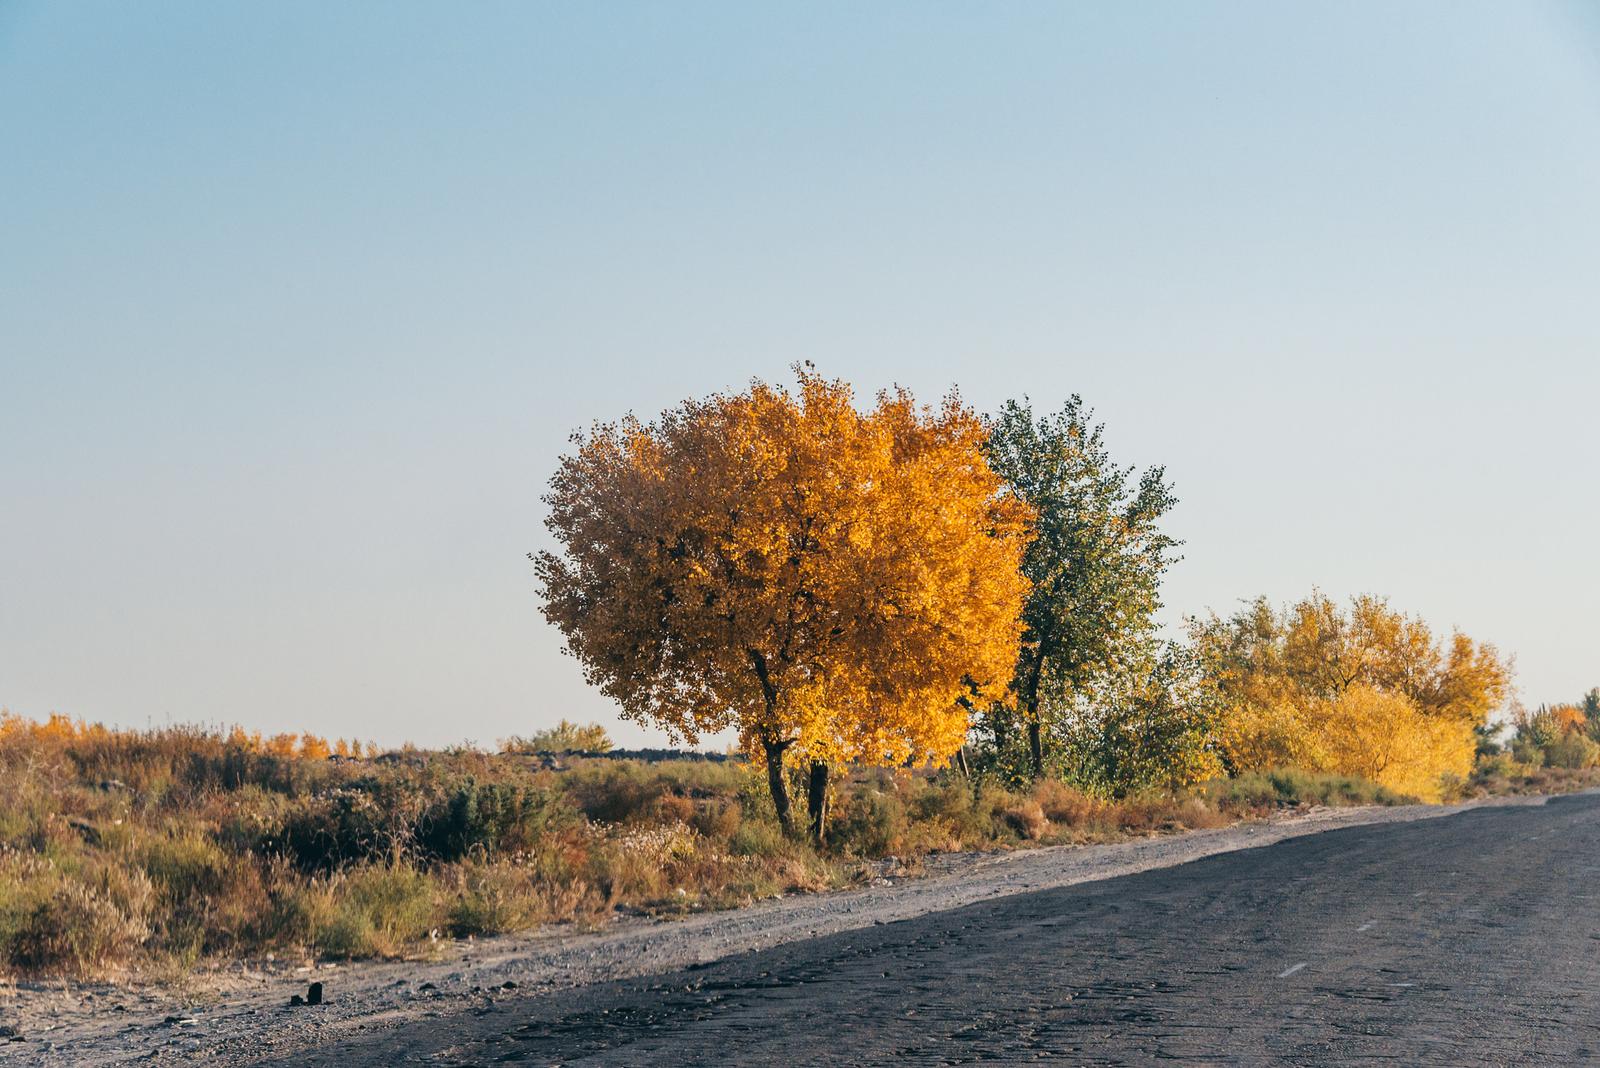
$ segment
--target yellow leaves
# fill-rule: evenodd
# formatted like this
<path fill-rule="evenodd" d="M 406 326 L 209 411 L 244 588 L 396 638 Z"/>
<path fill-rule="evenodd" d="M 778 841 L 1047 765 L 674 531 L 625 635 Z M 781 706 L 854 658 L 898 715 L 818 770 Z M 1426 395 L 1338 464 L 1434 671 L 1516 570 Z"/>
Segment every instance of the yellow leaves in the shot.
<path fill-rule="evenodd" d="M 1549 708 L 1548 713 L 1554 727 L 1558 732 L 1566 734 L 1584 731 L 1588 724 L 1587 716 L 1579 706 L 1571 704 L 1558 704 Z"/>
<path fill-rule="evenodd" d="M 1370 596 L 1354 597 L 1347 612 L 1319 592 L 1286 610 L 1281 620 L 1283 670 L 1312 692 L 1333 695 L 1358 682 L 1407 695 L 1424 711 L 1476 725 L 1504 701 L 1509 691 L 1510 670 L 1491 645 L 1475 643 L 1460 632 L 1453 634 L 1447 652 L 1424 622 L 1389 608 L 1383 599 Z"/>
<path fill-rule="evenodd" d="M 1229 765 L 1237 771 L 1283 767 L 1320 767 L 1324 762 L 1322 750 L 1310 719 L 1289 694 L 1274 699 L 1241 701 L 1228 707 L 1220 728 L 1221 747 Z"/>
<path fill-rule="evenodd" d="M 108 741 L 112 739 L 137 737 L 139 732 L 115 729 L 100 723 L 90 723 L 54 712 L 42 723 L 8 712 L 0 711 L 0 743 L 11 740 L 59 744 Z M 307 732 L 299 734 L 285 733 L 266 738 L 258 731 L 252 732 L 236 725 L 225 735 L 225 744 L 254 753 L 265 753 L 286 758 L 325 759 L 334 754 L 346 757 L 360 757 L 363 749 L 361 742 L 338 740 L 332 745 L 324 738 Z"/>
<path fill-rule="evenodd" d="M 1262 600 L 1227 622 L 1215 619 L 1195 626 L 1192 633 L 1224 704 L 1223 751 L 1234 769 L 1292 766 L 1363 776 L 1402 792 L 1437 801 L 1443 776 L 1469 773 L 1476 744 L 1471 730 L 1504 701 L 1509 689 L 1509 669 L 1493 648 L 1456 632 L 1446 648 L 1422 621 L 1393 610 L 1381 598 L 1357 597 L 1343 610 L 1320 592 L 1277 613 Z"/>
<path fill-rule="evenodd" d="M 809 759 L 880 762 L 946 758 L 965 738 L 966 714 L 957 699 L 1001 690 L 1013 665 L 1024 584 L 1017 569 L 1029 513 L 1007 496 L 982 457 L 983 424 L 953 396 L 936 408 L 919 407 L 905 390 L 882 394 L 872 409 L 859 411 L 849 386 L 801 371 L 796 392 L 756 383 L 747 392 L 687 402 L 647 427 L 634 421 L 594 428 L 551 481 L 549 526 L 567 551 L 536 558 L 551 618 L 591 678 L 629 714 L 690 740 L 733 723 L 757 758 L 768 744 L 789 741 L 791 754 Z"/>
<path fill-rule="evenodd" d="M 1453 719 L 1425 714 L 1407 697 L 1358 684 L 1345 691 L 1336 700 L 1313 712 L 1319 722 L 1324 758 L 1321 770 L 1358 775 L 1402 793 L 1430 801 L 1440 801 L 1442 780 L 1447 775 L 1465 778 L 1472 769 L 1476 742 L 1469 726 Z"/>
<path fill-rule="evenodd" d="M 1449 719 L 1425 714 L 1409 698 L 1357 683 L 1333 699 L 1286 699 L 1266 705 L 1243 705 L 1231 711 L 1223 731 L 1224 748 L 1230 762 L 1238 770 L 1293 767 L 1362 777 L 1399 792 L 1429 801 L 1439 801 L 1444 775 L 1466 776 L 1471 771 L 1476 743 L 1469 726 Z"/>
<path fill-rule="evenodd" d="M 0 742 L 13 741 L 59 745 L 76 742 L 103 741 L 116 733 L 101 723 L 90 723 L 58 713 L 51 713 L 43 723 L 4 710 L 0 710 Z"/>

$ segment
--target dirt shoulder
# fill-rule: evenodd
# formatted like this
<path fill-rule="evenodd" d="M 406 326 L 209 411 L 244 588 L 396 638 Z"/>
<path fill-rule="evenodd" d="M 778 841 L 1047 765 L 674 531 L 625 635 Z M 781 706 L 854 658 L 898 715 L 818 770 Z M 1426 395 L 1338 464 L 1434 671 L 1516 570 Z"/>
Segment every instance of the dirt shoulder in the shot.
<path fill-rule="evenodd" d="M 791 896 L 736 910 L 665 921 L 625 917 L 592 934 L 563 928 L 447 946 L 432 960 L 291 967 L 273 965 L 208 972 L 179 986 L 37 983 L 0 988 L 0 1026 L 15 1028 L 19 1041 L 0 1041 L 0 1063 L 51 1065 L 176 1064 L 202 1059 L 207 1064 L 242 1065 L 362 1033 L 426 1019 L 484 1010 L 489 1005 L 613 979 L 660 973 L 822 935 L 887 923 L 1010 895 L 1115 877 L 1344 827 L 1444 817 L 1483 806 L 1543 805 L 1545 797 L 1510 797 L 1439 806 L 1323 808 L 1222 828 L 1094 846 L 1062 846 L 1000 853 L 939 855 L 925 859 L 916 878 L 888 872 L 872 886 L 824 894 Z M 288 1000 L 314 980 L 324 983 L 325 1004 L 291 1009 Z"/>

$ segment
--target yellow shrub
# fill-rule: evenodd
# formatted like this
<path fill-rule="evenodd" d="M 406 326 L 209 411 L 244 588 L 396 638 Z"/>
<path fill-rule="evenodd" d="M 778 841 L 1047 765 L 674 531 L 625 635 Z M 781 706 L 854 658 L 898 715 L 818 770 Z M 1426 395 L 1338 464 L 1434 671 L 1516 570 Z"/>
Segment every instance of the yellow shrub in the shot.
<path fill-rule="evenodd" d="M 1302 707 L 1291 700 L 1284 699 L 1266 703 L 1246 702 L 1232 708 L 1223 720 L 1220 734 L 1223 750 L 1231 767 L 1239 771 L 1284 767 L 1317 768 L 1325 762 L 1319 740 Z"/>
<path fill-rule="evenodd" d="M 1229 712 L 1222 735 L 1229 760 L 1238 771 L 1291 766 L 1364 778 L 1400 793 L 1435 802 L 1441 798 L 1441 781 L 1445 775 L 1466 776 L 1471 772 L 1476 742 L 1468 725 L 1458 719 L 1424 713 L 1412 699 L 1356 683 L 1331 700 L 1305 699 L 1241 705 Z"/>
<path fill-rule="evenodd" d="M 1441 800 L 1441 779 L 1448 774 L 1464 778 L 1472 771 L 1476 743 L 1469 726 L 1458 720 L 1424 714 L 1410 699 L 1357 684 L 1321 708 L 1321 730 L 1327 762 L 1322 769 L 1363 777 L 1396 791 L 1430 801 Z"/>

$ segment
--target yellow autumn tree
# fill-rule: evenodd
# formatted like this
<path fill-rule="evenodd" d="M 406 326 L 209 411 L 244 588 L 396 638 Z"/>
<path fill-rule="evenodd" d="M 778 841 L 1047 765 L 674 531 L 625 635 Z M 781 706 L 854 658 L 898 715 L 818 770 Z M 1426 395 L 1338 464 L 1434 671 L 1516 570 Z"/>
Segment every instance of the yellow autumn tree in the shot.
<path fill-rule="evenodd" d="M 1395 791 L 1429 801 L 1439 801 L 1444 776 L 1466 777 L 1472 770 L 1476 741 L 1470 729 L 1450 718 L 1426 713 L 1413 700 L 1400 693 L 1382 691 L 1364 683 L 1355 683 L 1330 701 L 1315 703 L 1309 710 L 1310 731 L 1320 751 L 1307 767 L 1363 777 Z"/>
<path fill-rule="evenodd" d="M 581 434 L 550 483 L 548 527 L 564 549 L 534 556 L 549 619 L 560 628 L 591 682 L 619 703 L 623 715 L 693 743 L 702 735 L 735 726 L 752 758 L 765 764 L 778 819 L 792 832 L 785 764 L 806 767 L 812 834 L 824 831 L 830 768 L 840 763 L 943 762 L 964 742 L 971 699 L 1002 694 L 1016 654 L 1025 584 L 1017 567 L 1027 535 L 1028 509 L 1006 494 L 983 458 L 983 424 L 954 394 L 937 407 L 920 406 L 903 390 L 881 393 L 870 411 L 857 410 L 850 387 L 801 369 L 793 392 L 758 382 L 742 393 L 688 401 L 650 425 L 631 418 Z"/>
<path fill-rule="evenodd" d="M 1345 609 L 1320 593 L 1278 611 L 1262 598 L 1229 619 L 1212 618 L 1191 624 L 1191 636 L 1224 708 L 1219 739 L 1226 764 L 1236 771 L 1287 765 L 1363 776 L 1398 791 L 1436 801 L 1444 776 L 1470 773 L 1476 740 L 1473 732 L 1510 696 L 1510 668 L 1491 644 L 1478 643 L 1457 631 L 1447 644 L 1437 639 L 1424 621 L 1393 610 L 1381 597 L 1356 597 Z"/>
<path fill-rule="evenodd" d="M 1584 731 L 1587 726 L 1587 718 L 1582 708 L 1570 703 L 1562 703 L 1551 706 L 1548 711 L 1556 730 L 1562 733 L 1576 733 Z"/>

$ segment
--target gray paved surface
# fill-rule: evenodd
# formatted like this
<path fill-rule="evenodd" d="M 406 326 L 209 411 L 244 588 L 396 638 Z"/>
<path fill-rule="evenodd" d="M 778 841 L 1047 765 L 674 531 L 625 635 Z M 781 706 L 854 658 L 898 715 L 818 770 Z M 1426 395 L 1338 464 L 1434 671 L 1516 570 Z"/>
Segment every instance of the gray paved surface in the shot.
<path fill-rule="evenodd" d="M 810 1065 L 1033 1063 L 1080 1065 L 1227 1064 L 1575 1065 L 1600 1060 L 1600 796 L 1557 798 L 1541 807 L 1479 809 L 1443 819 L 1345 829 L 1097 883 L 1027 894 L 728 959 L 702 968 L 498 1004 L 482 1013 L 427 1021 L 283 1060 L 305 1066 L 376 1064 Z"/>

